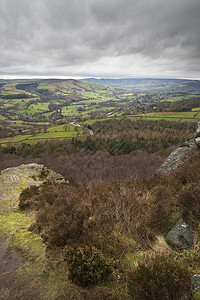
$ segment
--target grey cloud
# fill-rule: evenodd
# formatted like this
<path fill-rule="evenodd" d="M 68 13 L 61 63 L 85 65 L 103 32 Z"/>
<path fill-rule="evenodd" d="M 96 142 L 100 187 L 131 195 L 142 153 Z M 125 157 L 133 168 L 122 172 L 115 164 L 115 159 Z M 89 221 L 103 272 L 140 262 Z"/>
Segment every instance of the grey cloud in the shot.
<path fill-rule="evenodd" d="M 134 74 L 134 67 L 123 62 L 130 59 L 137 65 L 137 70 L 147 62 L 149 66 L 156 67 L 158 73 L 162 71 L 164 75 L 174 71 L 178 76 L 190 74 L 200 78 L 200 73 L 197 66 L 200 61 L 200 38 L 199 34 L 200 22 L 200 0 L 139 0 L 61 0 L 36 0 L 32 1 L 22 0 L 0 0 L 0 74 L 15 72 L 34 73 L 37 69 L 39 74 L 47 75 L 54 70 L 55 74 L 66 73 L 77 75 L 85 69 L 88 75 L 94 73 L 96 63 L 98 73 L 101 62 L 106 61 L 107 65 L 101 65 L 101 74 L 107 74 L 107 69 L 111 69 L 112 61 L 116 61 L 124 74 Z M 137 62 L 138 54 L 141 61 Z M 147 72 L 152 68 L 148 67 Z"/>

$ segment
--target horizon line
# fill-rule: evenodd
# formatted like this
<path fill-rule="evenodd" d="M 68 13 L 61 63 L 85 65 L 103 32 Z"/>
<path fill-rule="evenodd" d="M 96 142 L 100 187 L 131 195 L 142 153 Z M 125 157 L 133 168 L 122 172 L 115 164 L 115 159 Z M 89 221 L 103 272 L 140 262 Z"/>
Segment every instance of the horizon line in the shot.
<path fill-rule="evenodd" d="M 117 80 L 136 79 L 152 79 L 156 80 L 160 79 L 167 80 L 183 80 L 200 81 L 200 78 L 182 77 L 166 77 L 152 76 L 154 77 L 148 76 L 128 77 L 112 76 L 114 77 L 108 76 L 60 76 L 44 75 L 34 76 L 30 75 L 26 76 L 8 75 L 4 76 L 6 75 L 1 76 L 0 74 L 0 80 L 42 80 L 49 79 L 54 80 L 52 79 L 58 80 L 56 79 L 65 80 L 69 79 L 74 80 L 83 80 L 87 79 L 106 80 Z"/>

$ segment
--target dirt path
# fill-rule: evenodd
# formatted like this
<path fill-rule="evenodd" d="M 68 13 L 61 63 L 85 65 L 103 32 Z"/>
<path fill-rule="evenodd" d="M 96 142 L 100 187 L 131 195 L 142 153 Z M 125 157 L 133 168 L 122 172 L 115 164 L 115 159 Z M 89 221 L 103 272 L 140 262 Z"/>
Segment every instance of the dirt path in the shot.
<path fill-rule="evenodd" d="M 61 182 L 65 179 L 61 175 L 51 170 L 47 170 L 43 165 L 32 163 L 12 168 L 8 168 L 2 171 L 0 175 L 0 300 L 41 300 L 41 294 L 44 294 L 44 288 L 46 283 L 46 279 L 43 275 L 43 265 L 45 261 L 45 246 L 42 241 L 41 237 L 29 231 L 30 226 L 34 220 L 34 216 L 30 214 L 21 213 L 18 206 L 19 200 L 19 196 L 22 190 L 32 185 L 39 186 L 47 180 L 53 180 Z"/>
<path fill-rule="evenodd" d="M 19 274 L 19 268 L 22 266 L 27 266 L 27 262 L 22 255 L 26 249 L 20 248 L 22 250 L 16 249 L 13 245 L 13 241 L 15 237 L 21 233 L 22 235 L 26 233 L 25 225 L 17 223 L 17 214 L 6 223 L 5 215 L 8 220 L 10 214 L 14 213 L 18 208 L 18 200 L 20 192 L 26 187 L 32 185 L 39 185 L 44 181 L 35 181 L 34 178 L 39 176 L 43 169 L 43 165 L 32 164 L 24 165 L 14 168 L 9 168 L 1 172 L 0 179 L 0 223 L 2 228 L 0 228 L 0 300 L 40 300 L 39 290 L 40 292 L 44 284 L 44 278 L 38 275 L 32 276 L 28 275 L 28 273 L 24 271 Z M 51 171 L 48 172 L 48 176 L 61 176 Z M 26 219 L 22 217 L 22 221 L 26 222 Z M 8 226 L 6 231 L 4 225 Z"/>
<path fill-rule="evenodd" d="M 7 300 L 39 300 L 40 298 L 38 290 L 42 283 L 40 278 L 34 278 L 30 276 L 19 275 L 17 271 L 19 267 L 24 264 L 24 260 L 22 256 L 19 251 L 10 246 L 9 242 L 0 232 L 0 299 Z"/>

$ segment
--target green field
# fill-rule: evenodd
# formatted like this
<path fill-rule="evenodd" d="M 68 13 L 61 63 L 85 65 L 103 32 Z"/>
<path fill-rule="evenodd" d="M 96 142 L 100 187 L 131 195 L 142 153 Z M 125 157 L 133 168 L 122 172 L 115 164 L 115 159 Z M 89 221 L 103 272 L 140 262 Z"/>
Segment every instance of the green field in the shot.
<path fill-rule="evenodd" d="M 87 125 L 91 125 L 94 123 L 98 121 L 104 121 L 110 119 L 115 119 L 120 120 L 126 118 L 126 119 L 137 120 L 162 120 L 172 121 L 179 122 L 198 122 L 198 121 L 200 118 L 200 111 L 198 115 L 197 112 L 159 112 L 157 113 L 148 113 L 144 114 L 132 115 L 119 116 L 115 117 L 111 116 L 106 118 L 100 119 L 91 120 L 87 120 L 85 123 L 89 124 Z"/>
<path fill-rule="evenodd" d="M 196 112 L 192 111 L 193 112 L 163 112 L 149 113 L 137 115 L 137 117 L 141 117 L 142 119 L 146 119 L 157 120 L 164 119 L 166 120 L 180 122 L 180 121 L 185 122 L 183 121 L 190 122 L 196 122 L 199 120 L 200 116 L 200 114 Z"/>
<path fill-rule="evenodd" d="M 24 143 L 31 143 L 46 139 L 60 139 L 76 137 L 89 135 L 88 131 L 78 127 L 69 124 L 48 127 L 50 126 L 46 125 L 46 129 L 43 129 L 40 133 L 24 135 L 18 135 L 14 137 L 5 138 L 0 140 L 0 144 L 19 143 L 23 142 Z M 199 113 L 195 111 L 196 112 L 173 112 L 151 113 L 135 115 L 130 115 L 120 116 L 114 117 L 112 116 L 105 118 L 90 120 L 84 121 L 79 124 L 85 125 L 83 124 L 91 125 L 98 121 L 102 121 L 111 119 L 115 119 L 120 120 L 125 118 L 132 120 L 163 120 L 179 122 L 198 122 L 200 115 L 200 110 Z M 12 122 L 17 126 L 25 126 L 19 122 Z"/>
<path fill-rule="evenodd" d="M 195 112 L 200 111 L 200 107 L 196 107 L 198 108 L 193 108 L 192 111 L 197 111 Z"/>
<path fill-rule="evenodd" d="M 22 143 L 20 142 L 28 140 L 31 136 L 32 135 L 18 135 L 14 137 L 4 138 L 6 139 L 0 139 L 0 144 L 15 143 Z"/>
<path fill-rule="evenodd" d="M 66 125 L 61 125 L 47 128 L 44 132 L 39 133 L 31 135 L 18 135 L 14 137 L 4 138 L 6 139 L 0 139 L 0 144 L 7 144 L 12 143 L 14 144 L 23 142 L 24 143 L 35 142 L 39 140 L 50 139 L 59 139 L 76 137 L 81 136 L 89 135 L 88 131 L 75 126 L 68 124 L 64 124 Z"/>
<path fill-rule="evenodd" d="M 179 101 L 185 99 L 197 98 L 195 97 L 199 98 L 199 95 L 193 94 L 189 95 L 175 96 L 170 97 L 165 99 L 164 101 L 168 101 L 172 102 Z"/>
<path fill-rule="evenodd" d="M 91 83 L 70 79 L 72 80 L 54 80 L 12 81 L 8 81 L 1 87 L 0 102 L 0 120 L 3 126 L 7 127 L 7 133 L 1 136 L 10 136 L 0 141 L 0 144 L 9 143 L 32 142 L 45 139 L 57 139 L 70 138 L 78 136 L 87 135 L 88 131 L 69 125 L 71 121 L 85 122 L 87 124 L 92 124 L 98 120 L 112 119 L 115 118 L 119 120 L 123 118 L 128 118 L 132 120 L 144 119 L 145 120 L 164 120 L 180 122 L 197 122 L 200 116 L 200 110 L 198 100 L 192 100 L 194 109 L 188 108 L 188 112 L 157 112 L 137 114 L 142 111 L 156 111 L 152 107 L 160 101 L 169 96 L 166 100 L 173 102 L 181 100 L 194 98 L 200 95 L 190 93 L 178 93 L 154 94 L 147 94 L 137 93 L 129 89 L 119 89 Z M 52 124 L 56 125 L 62 122 L 67 125 L 49 126 Z M 171 110 L 168 107 L 164 110 Z"/>
<path fill-rule="evenodd" d="M 104 114 L 114 108 L 124 106 L 128 103 L 123 100 L 130 98 L 133 99 L 133 94 L 127 92 L 127 90 L 122 91 L 117 89 L 80 81 L 72 80 L 52 80 L 46 80 L 42 82 L 36 81 L 32 82 L 28 81 L 12 83 L 8 83 L 3 86 L 1 90 L 0 101 L 0 115 L 5 116 L 9 115 L 12 119 L 16 117 L 20 120 L 28 120 L 31 116 L 38 121 L 42 119 L 46 121 L 55 119 L 55 115 L 59 118 L 58 110 L 62 113 L 62 117 L 72 118 L 73 117 L 79 118 L 80 117 L 89 118 L 90 114 L 94 114 L 96 110 L 101 110 L 100 114 Z M 27 86 L 28 86 L 34 83 L 34 86 L 27 90 Z M 112 102 L 113 100 L 116 106 L 113 107 Z M 105 103 L 105 105 L 100 105 L 101 103 Z M 30 98 L 23 98 L 28 96 Z"/>
<path fill-rule="evenodd" d="M 29 140 L 38 139 L 52 139 L 57 138 L 55 139 L 64 138 L 70 138 L 78 136 L 81 136 L 86 134 L 86 132 L 80 131 L 74 132 L 76 131 L 70 131 L 68 132 L 50 132 L 37 134 L 33 136 L 30 137 Z"/>

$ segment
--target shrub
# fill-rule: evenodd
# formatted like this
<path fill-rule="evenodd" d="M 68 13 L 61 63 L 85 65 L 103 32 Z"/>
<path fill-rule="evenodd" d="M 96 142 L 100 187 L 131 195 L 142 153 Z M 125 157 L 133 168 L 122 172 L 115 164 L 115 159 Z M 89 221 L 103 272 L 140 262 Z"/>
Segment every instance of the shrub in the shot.
<path fill-rule="evenodd" d="M 109 291 L 107 287 L 103 286 L 100 287 L 98 286 L 92 289 L 88 290 L 83 290 L 81 294 L 83 297 L 83 299 L 92 300 L 119 300 L 118 296 L 114 295 Z"/>
<path fill-rule="evenodd" d="M 160 253 L 161 254 L 155 254 L 150 257 L 148 257 L 135 268 L 130 271 L 128 275 L 128 283 L 132 299 L 136 300 L 140 300 L 144 299 L 148 300 L 172 300 L 193 299 L 192 292 L 191 275 L 187 268 L 184 264 L 179 264 L 175 258 L 172 255 Z"/>
<path fill-rule="evenodd" d="M 65 183 L 46 182 L 38 188 L 31 187 L 30 189 L 26 189 L 20 196 L 20 208 L 24 209 L 28 207 L 38 211 L 36 219 L 36 223 L 31 227 L 38 232 L 41 232 L 44 240 L 48 245 L 62 247 L 68 244 L 80 243 L 84 228 L 84 224 L 91 214 L 87 203 L 83 203 L 81 200 L 82 189 Z"/>
<path fill-rule="evenodd" d="M 197 273 L 198 272 L 200 268 L 200 242 L 195 241 L 195 243 L 191 249 L 189 249 L 179 252 L 179 256 L 180 262 L 186 265 L 192 269 L 193 271 L 193 273 L 195 269 Z"/>
<path fill-rule="evenodd" d="M 83 287 L 94 286 L 100 283 L 108 278 L 108 276 L 112 271 L 111 267 L 111 263 L 106 260 L 99 250 L 92 246 L 84 246 L 76 248 L 72 248 L 64 247 L 64 254 L 69 267 L 69 278 L 75 283 Z"/>
<path fill-rule="evenodd" d="M 38 195 L 39 193 L 39 187 L 35 186 L 30 186 L 22 191 L 19 197 L 19 208 L 22 210 L 29 208 L 33 208 L 34 204 L 34 199 L 33 201 L 34 196 Z"/>
<path fill-rule="evenodd" d="M 84 222 L 88 219 L 89 215 L 89 211 L 86 205 L 81 205 L 78 199 L 74 198 L 65 198 L 61 196 L 56 199 L 52 205 L 45 203 L 45 207 L 39 211 L 36 224 L 37 227 L 43 229 L 43 235 L 44 241 L 50 245 L 55 246 L 62 247 L 68 244 L 74 244 L 80 243 L 82 237 L 83 231 L 83 226 Z"/>
<path fill-rule="evenodd" d="M 183 219 L 189 222 L 194 228 L 198 227 L 200 218 L 200 188 L 198 183 L 192 183 L 183 188 L 179 194 L 178 200 L 177 200 Z"/>

